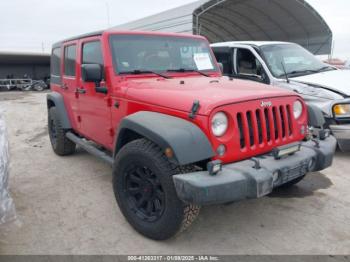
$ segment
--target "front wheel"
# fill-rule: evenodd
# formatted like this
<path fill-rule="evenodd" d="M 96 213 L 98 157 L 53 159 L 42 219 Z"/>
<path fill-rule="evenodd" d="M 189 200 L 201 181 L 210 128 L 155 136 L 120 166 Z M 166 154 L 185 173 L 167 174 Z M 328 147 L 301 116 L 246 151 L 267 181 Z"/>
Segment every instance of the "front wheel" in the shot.
<path fill-rule="evenodd" d="M 145 139 L 139 139 L 129 143 L 121 149 L 116 158 L 113 168 L 113 186 L 116 199 L 119 206 L 123 214 L 130 224 L 140 233 L 152 239 L 159 240 L 168 239 L 189 227 L 199 213 L 200 207 L 183 203 L 177 196 L 172 176 L 181 173 L 182 168 L 172 165 L 158 146 Z"/>

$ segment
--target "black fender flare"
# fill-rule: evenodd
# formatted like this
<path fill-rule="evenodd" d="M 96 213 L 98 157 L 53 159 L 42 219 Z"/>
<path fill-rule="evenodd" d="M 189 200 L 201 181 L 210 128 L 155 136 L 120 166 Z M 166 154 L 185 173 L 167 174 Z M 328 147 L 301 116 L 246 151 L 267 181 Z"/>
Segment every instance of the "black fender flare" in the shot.
<path fill-rule="evenodd" d="M 325 124 L 326 123 L 325 118 L 321 109 L 314 105 L 309 105 L 311 104 L 307 105 L 308 113 L 308 125 L 312 127 L 321 128 L 323 128 Z"/>
<path fill-rule="evenodd" d="M 184 165 L 194 163 L 212 158 L 215 154 L 207 137 L 199 127 L 191 122 L 180 118 L 159 113 L 144 111 L 140 111 L 124 118 L 119 125 L 116 135 L 114 158 L 125 143 L 124 139 L 126 136 L 127 132 L 132 132 L 137 133 L 140 137 L 144 137 L 155 143 L 163 150 L 171 148 L 174 154 L 173 158 L 169 158 L 170 161 L 179 165 Z"/>
<path fill-rule="evenodd" d="M 63 128 L 66 129 L 71 129 L 72 127 L 66 110 L 63 97 L 60 93 L 56 92 L 52 92 L 48 94 L 47 95 L 47 105 L 48 109 L 53 105 L 55 106 L 59 115 L 62 125 Z"/>

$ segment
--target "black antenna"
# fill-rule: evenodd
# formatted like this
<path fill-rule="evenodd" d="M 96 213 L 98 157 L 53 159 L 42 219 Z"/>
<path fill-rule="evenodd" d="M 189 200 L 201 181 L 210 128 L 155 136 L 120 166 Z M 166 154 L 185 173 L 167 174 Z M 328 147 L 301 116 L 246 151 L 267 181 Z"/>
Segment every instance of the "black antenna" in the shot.
<path fill-rule="evenodd" d="M 281 63 L 285 76 L 287 83 L 290 83 L 290 80 L 289 80 L 287 72 L 283 61 Z"/>

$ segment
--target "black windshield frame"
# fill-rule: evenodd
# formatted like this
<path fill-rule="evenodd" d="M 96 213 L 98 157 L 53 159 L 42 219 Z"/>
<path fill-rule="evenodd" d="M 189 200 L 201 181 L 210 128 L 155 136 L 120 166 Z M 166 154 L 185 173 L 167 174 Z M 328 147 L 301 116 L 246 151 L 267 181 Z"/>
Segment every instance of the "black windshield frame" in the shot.
<path fill-rule="evenodd" d="M 132 72 L 134 69 L 142 71 L 156 71 L 161 73 L 165 73 L 172 69 L 182 69 L 182 67 L 176 68 L 164 68 L 164 70 L 156 70 L 152 68 L 130 68 L 130 70 L 126 70 L 121 70 L 118 64 L 118 60 L 119 56 L 116 52 L 116 49 L 114 45 L 115 41 L 121 40 L 123 41 L 130 40 L 132 41 L 153 39 L 162 41 L 164 43 L 168 41 L 171 43 L 172 41 L 176 42 L 178 41 L 182 41 L 195 44 L 198 44 L 198 47 L 205 47 L 205 52 L 209 55 L 211 64 L 213 69 L 209 69 L 199 70 L 208 73 L 218 73 L 220 70 L 217 64 L 216 60 L 210 47 L 208 42 L 203 39 L 199 38 L 190 37 L 182 36 L 170 36 L 139 34 L 111 34 L 109 37 L 109 46 L 112 57 L 113 68 L 116 75 L 126 74 L 130 71 L 132 75 Z M 176 59 L 182 59 L 177 56 Z M 191 68 L 185 68 L 188 69 L 193 69 Z"/>

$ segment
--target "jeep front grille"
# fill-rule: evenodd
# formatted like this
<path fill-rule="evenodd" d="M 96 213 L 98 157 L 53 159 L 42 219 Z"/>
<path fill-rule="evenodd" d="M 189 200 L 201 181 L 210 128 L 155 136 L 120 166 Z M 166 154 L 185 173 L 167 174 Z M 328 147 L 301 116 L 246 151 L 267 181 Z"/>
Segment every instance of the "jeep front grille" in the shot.
<path fill-rule="evenodd" d="M 293 134 L 292 112 L 290 105 L 280 105 L 262 109 L 257 109 L 253 111 L 238 112 L 236 117 L 240 136 L 240 146 L 242 150 L 248 147 L 252 149 L 257 146 L 261 145 L 266 141 L 269 143 L 275 143 L 289 140 Z"/>

